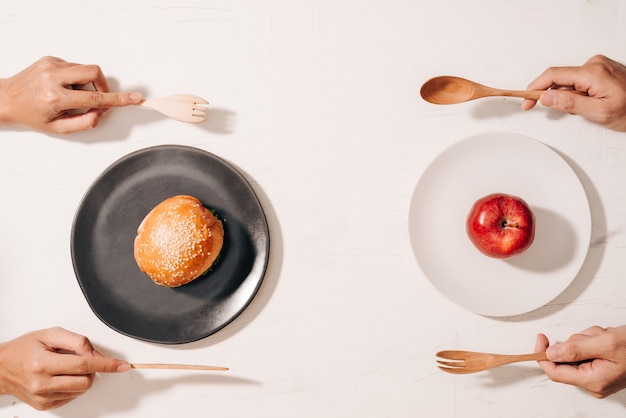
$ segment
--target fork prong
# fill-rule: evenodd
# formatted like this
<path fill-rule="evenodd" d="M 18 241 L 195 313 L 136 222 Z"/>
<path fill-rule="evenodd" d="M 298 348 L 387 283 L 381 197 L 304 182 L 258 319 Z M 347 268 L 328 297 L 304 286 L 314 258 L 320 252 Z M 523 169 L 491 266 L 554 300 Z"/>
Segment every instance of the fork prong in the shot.
<path fill-rule="evenodd" d="M 463 361 L 447 361 L 437 360 L 437 363 L 444 366 L 451 367 L 465 368 L 466 366 L 465 362 Z"/>
<path fill-rule="evenodd" d="M 192 115 L 199 116 L 205 116 L 207 115 L 209 111 L 208 108 L 201 106 L 194 106 L 192 110 Z"/>
<path fill-rule="evenodd" d="M 438 366 L 439 369 L 445 372 L 453 374 L 468 374 L 477 372 L 477 370 L 469 370 L 465 368 L 453 367 Z"/>
<path fill-rule="evenodd" d="M 435 354 L 436 357 L 444 359 L 453 360 L 463 360 L 467 357 L 467 352 L 465 351 L 453 350 L 443 350 L 445 351 L 440 351 Z"/>
<path fill-rule="evenodd" d="M 184 122 L 196 123 L 200 123 L 206 121 L 206 118 L 204 117 L 193 115 L 170 115 L 170 117 L 176 120 Z"/>

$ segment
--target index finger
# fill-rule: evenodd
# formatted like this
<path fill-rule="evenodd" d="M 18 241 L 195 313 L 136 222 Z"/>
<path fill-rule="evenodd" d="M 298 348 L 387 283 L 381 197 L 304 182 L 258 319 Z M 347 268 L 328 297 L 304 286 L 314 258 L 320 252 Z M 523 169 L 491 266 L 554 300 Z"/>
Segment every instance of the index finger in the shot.
<path fill-rule="evenodd" d="M 50 353 L 51 356 L 56 356 L 52 359 L 50 373 L 54 375 L 72 375 L 77 376 L 84 375 L 88 375 L 96 373 L 113 373 L 124 372 L 130 370 L 130 364 L 122 360 L 105 357 L 87 357 L 71 354 L 66 354 Z"/>
<path fill-rule="evenodd" d="M 131 105 L 141 103 L 142 97 L 140 93 L 132 92 L 106 92 L 82 90 L 74 90 L 68 93 L 66 107 L 74 109 L 86 108 L 90 109 L 118 107 Z"/>
<path fill-rule="evenodd" d="M 586 77 L 586 70 L 582 67 L 565 66 L 563 67 L 551 67 L 547 69 L 538 77 L 529 84 L 527 88 L 529 90 L 545 90 L 557 87 L 569 87 L 582 92 L 587 92 L 590 87 L 590 83 L 588 77 Z"/>

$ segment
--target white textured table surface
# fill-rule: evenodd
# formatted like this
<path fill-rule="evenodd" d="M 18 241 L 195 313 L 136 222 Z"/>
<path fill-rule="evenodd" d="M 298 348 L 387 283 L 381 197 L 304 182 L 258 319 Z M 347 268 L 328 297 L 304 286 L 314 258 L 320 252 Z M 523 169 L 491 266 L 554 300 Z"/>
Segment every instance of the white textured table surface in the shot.
<path fill-rule="evenodd" d="M 598 52 L 626 62 L 626 8 L 622 1 L 544 0 L 523 1 L 327 1 L 158 1 L 58 2 L 13 2 L 0 12 L 1 77 L 12 75 L 46 54 L 77 62 L 99 64 L 117 90 L 139 90 L 151 98 L 185 91 L 209 98 L 213 107 L 209 121 L 201 126 L 184 124 L 135 109 L 117 109 L 94 131 L 63 138 L 15 130 L 0 130 L 0 185 L 2 189 L 0 257 L 0 340 L 6 340 L 35 329 L 58 325 L 86 335 L 105 353 L 138 362 L 213 363 L 232 367 L 227 374 L 144 371 L 99 376 L 90 392 L 61 409 L 40 414 L 9 396 L 0 397 L 0 417 L 55 416 L 66 418 L 95 417 L 625 417 L 626 392 L 600 401 L 575 388 L 550 382 L 535 364 L 505 367 L 488 373 L 457 377 L 438 372 L 433 353 L 448 348 L 514 353 L 531 351 L 538 331 L 557 341 L 594 324 L 606 326 L 626 324 L 626 187 L 626 135 L 603 129 L 576 117 L 539 109 L 521 113 L 518 100 L 495 99 L 441 108 L 421 101 L 418 87 L 432 75 L 455 74 L 500 87 L 523 88 L 549 65 L 579 65 Z M 194 146 L 214 153 L 241 169 L 258 194 L 269 221 L 272 241 L 269 269 L 258 295 L 244 313 L 219 333 L 195 343 L 173 346 L 146 343 L 120 335 L 99 321 L 86 303 L 73 272 L 68 243 L 74 213 L 86 189 L 107 166 L 127 153 L 149 146 L 172 143 Z M 408 236 L 408 210 L 414 188 L 429 163 L 447 147 L 469 136 L 492 131 L 516 132 L 538 140 L 557 150 L 579 175 L 590 201 L 593 225 L 590 251 L 579 275 L 556 300 L 530 313 L 510 318 L 482 317 L 453 305 L 429 283 L 415 260 Z"/>

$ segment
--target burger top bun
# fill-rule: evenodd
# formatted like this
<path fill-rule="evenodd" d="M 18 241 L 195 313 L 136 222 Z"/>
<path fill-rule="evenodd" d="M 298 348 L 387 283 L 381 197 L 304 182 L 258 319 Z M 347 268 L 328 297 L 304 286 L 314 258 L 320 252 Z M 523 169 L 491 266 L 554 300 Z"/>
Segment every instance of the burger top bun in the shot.
<path fill-rule="evenodd" d="M 149 212 L 140 224 L 134 243 L 134 257 L 141 271 L 145 273 L 157 284 L 168 287 L 176 287 L 184 285 L 203 275 L 214 263 L 221 251 L 223 244 L 224 232 L 222 222 L 195 197 L 187 195 L 177 195 L 169 198 L 160 203 Z"/>

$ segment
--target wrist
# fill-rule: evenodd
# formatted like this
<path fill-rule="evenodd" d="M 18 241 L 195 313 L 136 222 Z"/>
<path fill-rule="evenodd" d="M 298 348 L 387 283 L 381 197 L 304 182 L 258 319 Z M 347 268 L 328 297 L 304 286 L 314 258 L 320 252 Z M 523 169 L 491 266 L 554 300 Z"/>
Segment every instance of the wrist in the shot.
<path fill-rule="evenodd" d="M 12 100 L 10 96 L 8 85 L 9 85 L 9 79 L 0 79 L 0 126 L 10 126 L 14 124 L 12 120 Z"/>
<path fill-rule="evenodd" d="M 6 377 L 8 368 L 6 353 L 5 355 L 7 343 L 4 343 L 0 343 L 0 395 L 7 395 L 12 393 L 8 389 L 7 381 Z"/>

